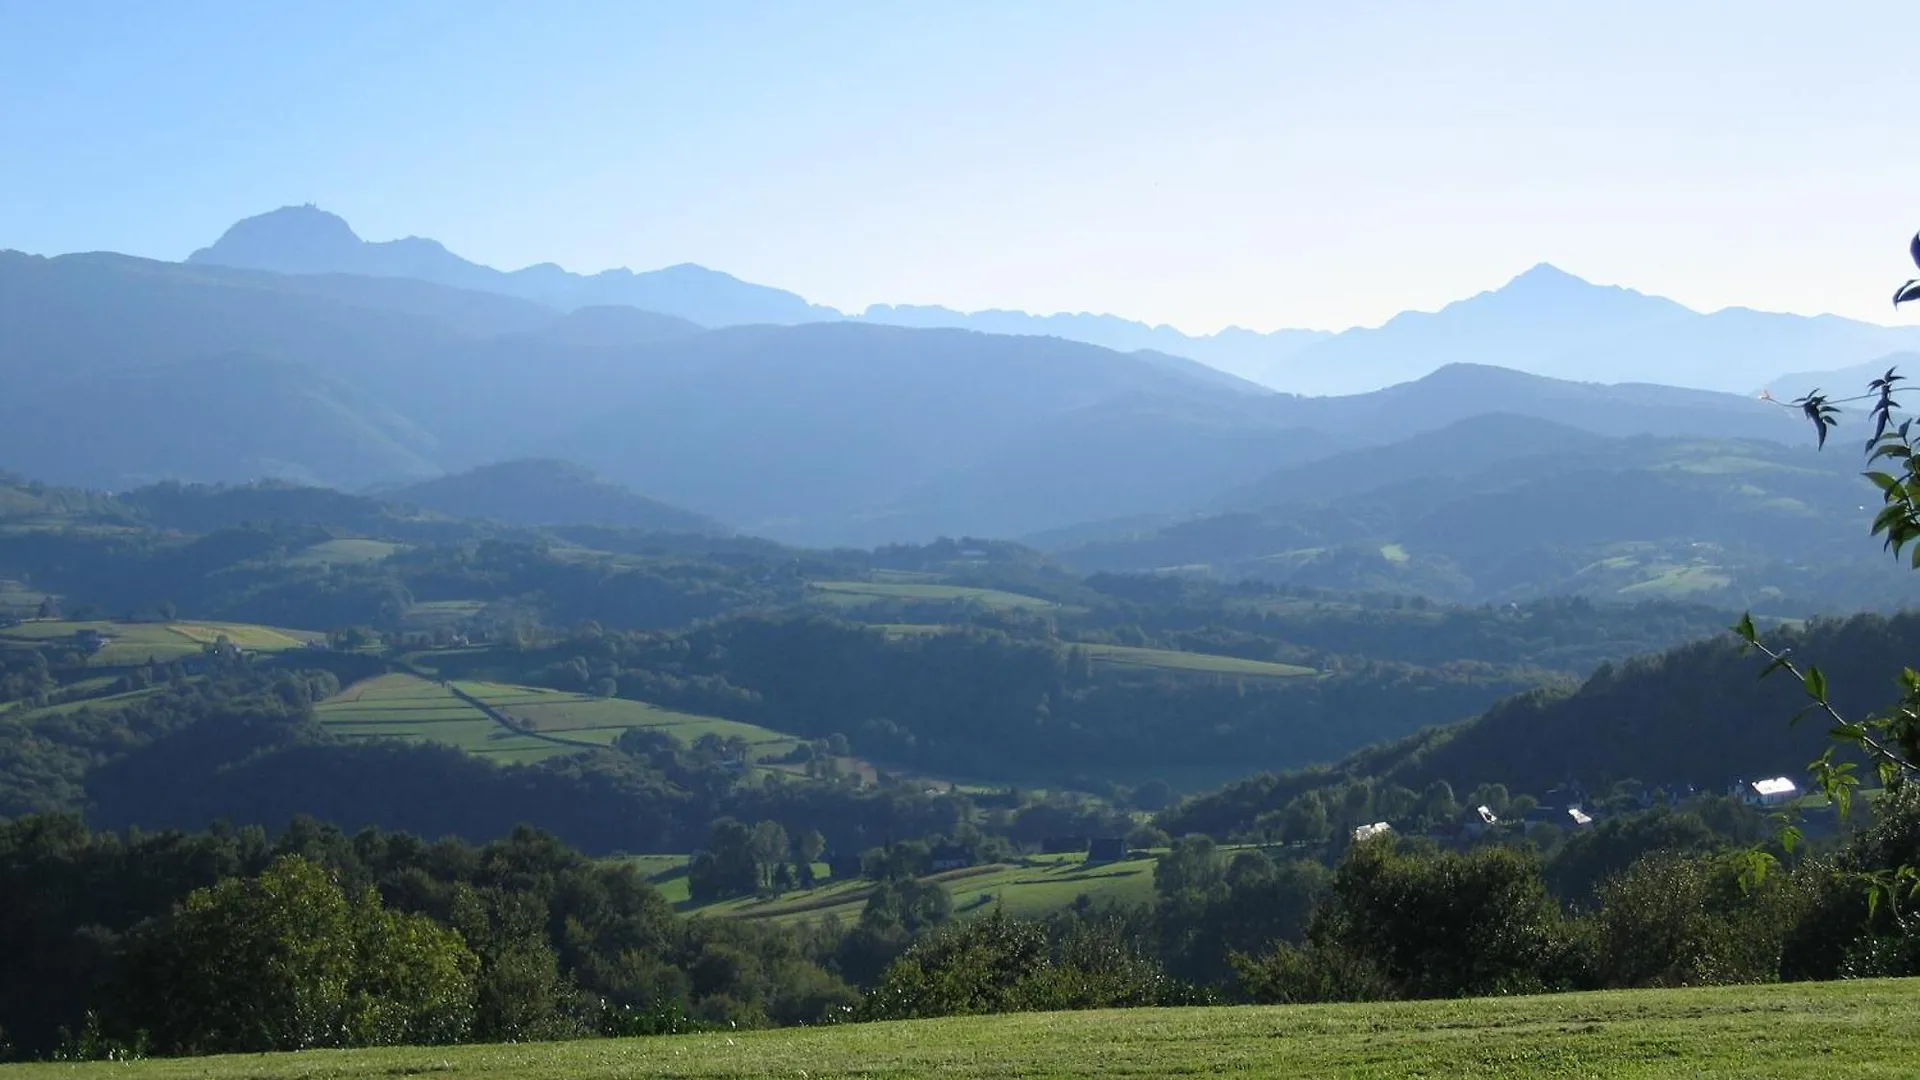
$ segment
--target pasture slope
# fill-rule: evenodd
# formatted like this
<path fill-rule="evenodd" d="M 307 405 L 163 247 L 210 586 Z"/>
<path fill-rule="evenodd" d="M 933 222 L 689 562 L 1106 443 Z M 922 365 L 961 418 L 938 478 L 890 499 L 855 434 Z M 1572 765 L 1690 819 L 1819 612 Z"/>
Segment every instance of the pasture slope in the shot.
<path fill-rule="evenodd" d="M 456 1080 L 637 1080 L 645 1078 L 846 1078 L 941 1077 L 957 1080 L 1009 1077 L 1084 1078 L 1228 1075 L 1269 1080 L 1467 1078 L 1486 1080 L 1710 1080 L 1817 1077 L 1823 1080 L 1890 1080 L 1913 1077 L 1920 1058 L 1920 979 L 1679 990 L 1654 990 L 1383 1004 L 1164 1009 L 1011 1015 L 566 1043 L 308 1052 L 198 1059 L 0 1067 L 0 1080 L 361 1080 L 420 1075 Z"/>
<path fill-rule="evenodd" d="M 325 635 L 314 632 L 238 623 L 198 621 L 150 622 L 31 620 L 0 629 L 0 646 L 44 647 L 71 641 L 82 631 L 97 634 L 105 644 L 88 658 L 90 666 L 111 667 L 142 664 L 150 660 L 165 663 L 198 655 L 224 637 L 239 649 L 255 652 L 281 652 L 305 647 L 309 642 L 323 640 Z"/>
<path fill-rule="evenodd" d="M 1087 866 L 1080 854 L 1034 856 L 1013 864 L 990 864 L 932 874 L 920 880 L 941 884 L 951 896 L 956 916 L 963 918 L 992 911 L 1001 905 L 1012 915 L 1035 918 L 1069 907 L 1082 894 L 1096 902 L 1131 904 L 1152 899 L 1154 856 Z M 830 882 L 811 889 L 792 891 L 773 898 L 745 897 L 692 909 L 696 914 L 790 923 L 835 916 L 845 923 L 857 921 L 875 884 L 868 879 Z"/>
<path fill-rule="evenodd" d="M 1063 649 L 1084 651 L 1096 670 L 1111 672 L 1150 671 L 1180 675 L 1221 676 L 1258 679 L 1281 679 L 1318 675 L 1315 669 L 1303 666 L 1208 653 L 1066 640 L 1059 643 Z M 931 636 L 956 631 L 957 627 L 941 624 L 877 623 L 872 625 L 894 639 Z"/>
<path fill-rule="evenodd" d="M 798 740 L 764 728 L 725 719 L 675 712 L 632 700 L 608 699 L 547 689 L 485 682 L 442 683 L 408 674 L 388 674 L 353 684 L 315 708 L 318 720 L 339 735 L 351 738 L 391 738 L 448 744 L 495 761 L 524 762 L 611 745 L 627 729 L 646 728 L 662 731 L 687 746 L 706 734 L 743 738 L 753 759 L 761 761 L 791 752 Z"/>
<path fill-rule="evenodd" d="M 856 608 L 884 601 L 903 602 L 976 604 L 992 610 L 1024 610 L 1037 611 L 1058 610 L 1060 605 L 1044 599 L 996 589 L 933 583 L 911 582 L 813 581 L 810 585 L 818 600 L 838 607 Z"/>

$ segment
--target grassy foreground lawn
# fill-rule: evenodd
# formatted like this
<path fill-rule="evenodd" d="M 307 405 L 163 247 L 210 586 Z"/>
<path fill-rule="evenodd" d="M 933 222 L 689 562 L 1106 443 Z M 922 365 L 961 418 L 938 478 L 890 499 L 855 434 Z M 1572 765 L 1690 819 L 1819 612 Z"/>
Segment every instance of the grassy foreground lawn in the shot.
<path fill-rule="evenodd" d="M 1279 1078 L 1578 1078 L 1582 1080 L 1913 1077 L 1920 1069 L 1920 979 L 1678 991 L 1646 991 L 1402 1004 L 1119 1011 L 1002 1016 L 616 1041 L 307 1053 L 121 1064 L 39 1065 L 0 1068 L 5 1080 L 64 1077 L 332 1080 L 420 1075 L 505 1080 L 763 1077 L 945 1077 L 949 1078 L 1229 1076 Z"/>

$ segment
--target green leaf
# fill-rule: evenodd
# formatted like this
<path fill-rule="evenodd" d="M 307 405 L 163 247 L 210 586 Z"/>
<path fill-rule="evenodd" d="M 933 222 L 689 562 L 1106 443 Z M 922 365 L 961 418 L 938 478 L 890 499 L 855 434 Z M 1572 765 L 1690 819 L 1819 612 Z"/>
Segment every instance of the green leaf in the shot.
<path fill-rule="evenodd" d="M 1827 685 L 1825 677 L 1818 666 L 1810 666 L 1806 671 L 1802 680 L 1807 692 L 1815 701 L 1825 704 L 1827 700 Z"/>
<path fill-rule="evenodd" d="M 1878 471 L 1868 471 L 1862 475 L 1885 493 L 1890 493 L 1899 489 L 1901 482 L 1890 474 Z"/>
<path fill-rule="evenodd" d="M 1733 628 L 1734 632 L 1749 644 L 1757 644 L 1757 632 L 1750 612 L 1742 615 L 1740 620 Z"/>

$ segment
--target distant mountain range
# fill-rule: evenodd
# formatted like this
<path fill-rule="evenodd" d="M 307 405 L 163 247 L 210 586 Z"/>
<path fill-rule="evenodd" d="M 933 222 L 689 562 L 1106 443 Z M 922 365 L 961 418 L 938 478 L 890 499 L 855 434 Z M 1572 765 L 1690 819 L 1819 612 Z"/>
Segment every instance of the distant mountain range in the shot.
<path fill-rule="evenodd" d="M 1280 393 L 1161 347 L 1124 351 L 1061 337 L 845 319 L 794 296 L 700 270 L 580 277 L 550 268 L 504 273 L 459 259 L 431 241 L 362 242 L 342 220 L 309 207 L 251 218 L 182 265 L 101 253 L 50 258 L 0 253 L 0 467 L 56 483 L 120 490 L 168 479 L 241 483 L 263 477 L 353 490 L 411 488 L 422 507 L 519 523 L 610 523 L 679 531 L 735 530 L 795 543 L 860 546 L 945 536 L 1034 537 L 1089 568 L 1203 567 L 1205 572 L 1410 587 L 1475 598 L 1500 595 L 1497 565 L 1470 551 L 1430 548 L 1411 507 L 1466 506 L 1502 490 L 1547 498 L 1555 460 L 1624 486 L 1615 496 L 1655 517 L 1713 503 L 1672 459 L 1642 462 L 1618 446 L 1647 438 L 1806 442 L 1794 409 L 1756 399 L 1757 371 L 1837 370 L 1787 379 L 1840 388 L 1904 357 L 1886 350 L 1910 331 L 1742 311 L 1700 315 L 1667 301 L 1537 268 L 1503 289 L 1369 331 L 1262 339 L 1290 356 L 1269 369 L 1332 385 L 1398 372 L 1393 385 L 1338 396 Z M 1685 368 L 1687 342 L 1744 355 L 1726 378 L 1740 393 L 1531 374 L 1517 369 Z M 999 312 L 980 316 L 994 329 L 1046 328 L 1123 342 L 1132 323 Z M 1351 573 L 1317 556 L 1371 544 L 1375 555 Z M 887 315 L 928 324 L 972 319 L 921 307 Z M 1759 474 L 1746 488 L 1812 505 Z M 1766 454 L 1740 451 L 1736 472 L 1774 468 Z M 1528 572 L 1527 580 L 1572 580 L 1558 562 Z M 1176 347 L 1165 328 L 1141 328 L 1141 340 Z M 1393 501 L 1376 493 L 1388 480 L 1413 487 Z"/>
<path fill-rule="evenodd" d="M 1745 393 L 1784 371 L 1827 370 L 1873 363 L 1892 353 L 1920 349 L 1920 327 L 1889 328 L 1831 316 L 1807 317 L 1732 308 L 1708 314 L 1629 289 L 1595 285 L 1547 264 L 1537 266 L 1501 287 L 1429 312 L 1405 312 L 1379 327 L 1337 332 L 1287 329 L 1264 333 L 1237 328 L 1200 336 L 1104 314 L 1034 314 L 1000 309 L 966 313 L 943 307 L 876 304 L 852 314 L 810 303 L 798 295 L 688 264 L 638 274 L 624 269 L 580 276 L 547 263 L 507 273 L 463 259 L 431 239 L 364 242 L 343 219 L 312 206 L 288 207 L 241 221 L 187 262 L 297 274 L 340 274 L 418 279 L 463 289 L 491 291 L 555 307 L 628 306 L 671 315 L 705 327 L 853 320 L 889 325 L 1059 337 L 1124 352 L 1148 351 L 1192 360 L 1271 389 L 1310 395 L 1352 394 L 1407 381 L 1454 363 L 1492 365 L 1579 382 L 1646 382 Z"/>
<path fill-rule="evenodd" d="M 941 535 L 1020 535 L 1110 519 L 1174 515 L 1199 509 L 1278 470 L 1495 412 L 1545 419 L 1603 435 L 1670 434 L 1800 439 L 1792 411 L 1740 396 L 1654 386 L 1592 386 L 1464 364 L 1370 394 L 1311 398 L 1267 392 L 1194 361 L 1155 352 L 1123 353 L 1057 338 L 883 326 L 847 321 L 702 329 L 680 317 L 606 305 L 559 310 L 521 299 L 414 280 L 339 274 L 296 275 L 95 255 L 48 258 L 0 254 L 0 376 L 13 391 L 0 400 L 0 465 L 53 482 L 117 489 L 168 479 L 240 482 L 264 476 L 347 488 L 418 483 L 440 474 L 529 457 L 572 462 L 665 503 L 761 535 L 814 544 L 868 544 Z"/>

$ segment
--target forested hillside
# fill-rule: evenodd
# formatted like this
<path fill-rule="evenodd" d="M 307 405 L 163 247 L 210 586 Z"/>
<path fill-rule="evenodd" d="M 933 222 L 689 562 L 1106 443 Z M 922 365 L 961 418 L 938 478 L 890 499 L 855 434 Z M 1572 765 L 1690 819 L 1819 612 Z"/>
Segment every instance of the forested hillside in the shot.
<path fill-rule="evenodd" d="M 1162 821 L 1169 830 L 1231 835 L 1308 794 L 1336 803 L 1354 789 L 1426 791 L 1437 783 L 1463 794 L 1493 782 L 1537 797 L 1571 786 L 1597 792 L 1627 781 L 1650 788 L 1721 790 L 1758 777 L 1801 777 L 1831 736 L 1818 722 L 1790 723 L 1806 699 L 1793 683 L 1758 679 L 1762 666 L 1727 633 L 1648 656 L 1602 665 L 1576 689 L 1531 692 L 1505 700 L 1470 721 L 1374 746 L 1323 768 L 1249 778 L 1185 805 Z M 1892 618 L 1870 615 L 1818 620 L 1798 630 L 1775 628 L 1768 637 L 1803 663 L 1820 666 L 1842 715 L 1865 716 L 1896 703 L 1900 690 L 1893 679 L 1920 647 L 1920 616 L 1905 612 Z"/>
<path fill-rule="evenodd" d="M 1665 597 L 1799 616 L 1838 608 L 1885 607 L 1912 599 L 1917 583 L 1862 542 L 1876 494 L 1850 455 L 1756 440 L 1681 438 L 1607 438 L 1549 421 L 1515 416 L 1483 416 L 1378 449 L 1354 451 L 1275 472 L 1220 499 L 1212 512 L 1172 523 L 1130 522 L 1037 538 L 1066 564 L 1088 571 L 1170 570 L 1337 589 L 1403 591 L 1467 602 L 1509 602 L 1572 594 L 1610 600 Z"/>

